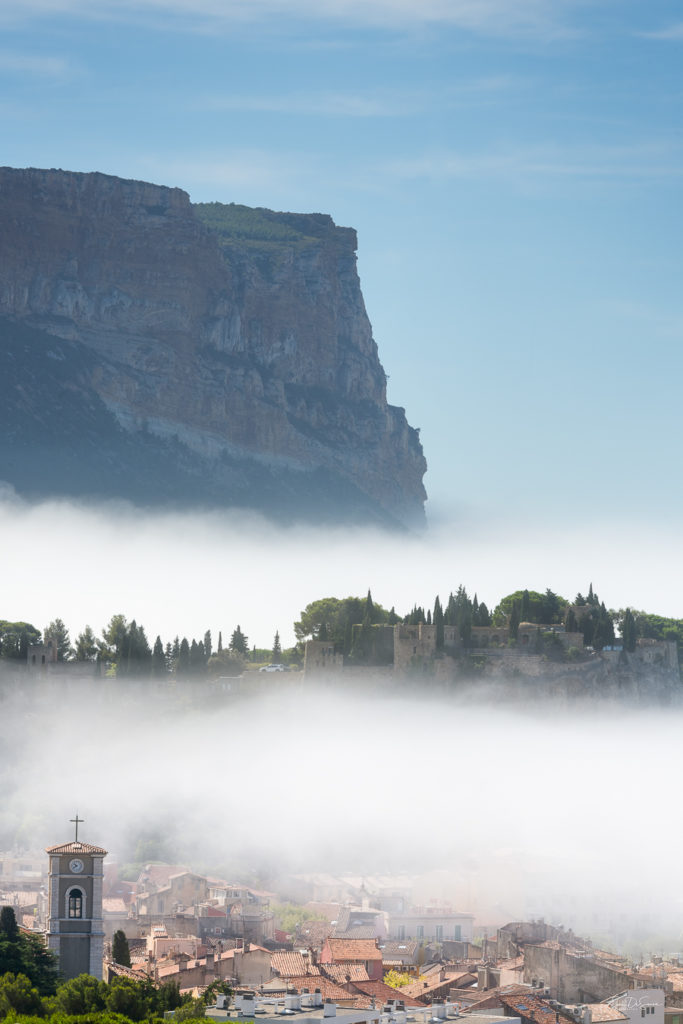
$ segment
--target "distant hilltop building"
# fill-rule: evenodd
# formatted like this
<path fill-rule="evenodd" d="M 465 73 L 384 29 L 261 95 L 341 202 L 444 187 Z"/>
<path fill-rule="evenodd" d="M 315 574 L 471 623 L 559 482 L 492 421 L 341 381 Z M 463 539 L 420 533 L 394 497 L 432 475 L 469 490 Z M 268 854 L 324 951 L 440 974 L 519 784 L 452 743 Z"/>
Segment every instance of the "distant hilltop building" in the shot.
<path fill-rule="evenodd" d="M 67 980 L 86 973 L 101 980 L 104 936 L 102 906 L 103 862 L 107 850 L 78 840 L 78 826 L 82 820 L 75 816 L 75 840 L 46 848 L 49 858 L 48 895 L 48 913 L 46 937 L 46 945 L 58 955 L 60 970 Z"/>
<path fill-rule="evenodd" d="M 618 693 L 625 696 L 643 692 L 667 694 L 680 689 L 680 672 L 677 645 L 672 641 L 638 639 L 630 652 L 619 638 L 597 650 L 584 643 L 583 633 L 556 623 L 548 624 L 520 622 L 513 637 L 509 624 L 472 627 L 466 643 L 455 626 L 447 625 L 440 628 L 431 623 L 353 626 L 354 638 L 366 632 L 362 653 L 355 647 L 348 661 L 331 640 L 309 640 L 305 646 L 304 675 L 313 678 L 352 678 L 355 672 L 367 678 L 369 672 L 379 683 L 383 679 L 428 677 L 446 684 L 458 679 L 484 678 L 506 682 L 519 678 L 530 679 L 578 694 Z"/>

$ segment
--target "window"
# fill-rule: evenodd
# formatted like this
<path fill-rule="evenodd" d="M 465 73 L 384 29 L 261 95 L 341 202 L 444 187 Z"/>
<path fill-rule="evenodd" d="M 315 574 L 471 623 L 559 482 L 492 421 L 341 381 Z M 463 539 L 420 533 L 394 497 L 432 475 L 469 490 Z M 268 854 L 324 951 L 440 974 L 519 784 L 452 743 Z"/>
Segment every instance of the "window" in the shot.
<path fill-rule="evenodd" d="M 68 900 L 68 914 L 69 918 L 82 918 L 83 914 L 83 898 L 82 891 L 76 888 L 71 890 Z"/>
<path fill-rule="evenodd" d="M 397 936 L 398 940 L 405 940 L 405 925 L 399 925 L 397 929 Z"/>
<path fill-rule="evenodd" d="M 461 927 L 460 925 L 456 925 L 454 929 L 454 939 L 457 941 L 461 941 Z"/>
<path fill-rule="evenodd" d="M 424 926 L 422 925 L 418 925 L 417 928 L 417 938 L 420 939 L 424 939 Z"/>
<path fill-rule="evenodd" d="M 437 942 L 443 942 L 443 925 L 436 925 L 435 932 L 435 937 Z"/>

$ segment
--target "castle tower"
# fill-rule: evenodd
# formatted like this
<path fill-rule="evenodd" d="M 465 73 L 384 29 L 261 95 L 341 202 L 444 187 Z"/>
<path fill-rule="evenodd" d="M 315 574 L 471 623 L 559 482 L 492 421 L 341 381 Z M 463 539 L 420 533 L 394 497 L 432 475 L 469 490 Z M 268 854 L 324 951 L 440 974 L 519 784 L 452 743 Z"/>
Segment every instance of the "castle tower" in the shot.
<path fill-rule="evenodd" d="M 74 820 L 76 828 L 74 841 L 46 848 L 49 859 L 47 947 L 58 954 L 60 969 L 67 980 L 85 972 L 101 980 L 104 936 L 102 914 L 103 860 L 108 851 L 78 840 L 78 824 L 83 821 L 76 816 Z"/>

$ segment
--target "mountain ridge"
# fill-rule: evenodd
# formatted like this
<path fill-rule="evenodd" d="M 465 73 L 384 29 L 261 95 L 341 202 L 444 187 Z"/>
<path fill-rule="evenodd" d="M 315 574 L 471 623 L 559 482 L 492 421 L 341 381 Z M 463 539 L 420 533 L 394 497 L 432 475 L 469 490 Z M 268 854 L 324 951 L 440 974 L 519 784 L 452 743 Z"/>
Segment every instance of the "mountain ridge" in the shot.
<path fill-rule="evenodd" d="M 336 225 L 327 214 L 290 214 L 229 204 L 193 204 L 183 190 L 91 173 L 0 168 L 0 336 L 7 380 L 4 389 L 6 416 L 30 435 L 27 401 L 17 354 L 33 343 L 35 352 L 49 352 L 51 337 L 78 348 L 60 350 L 74 373 L 53 379 L 54 399 L 69 397 L 83 415 L 99 401 L 100 444 L 108 448 L 120 485 L 115 496 L 155 500 L 145 468 L 157 458 L 166 464 L 166 485 L 158 497 L 183 502 L 251 506 L 269 514 L 407 524 L 423 522 L 425 461 L 417 432 L 406 421 L 404 410 L 387 404 L 385 376 L 365 309 L 356 269 L 356 232 Z M 0 476 L 23 485 L 6 440 L 0 450 Z M 63 492 L 88 493 L 88 478 L 73 471 L 62 479 Z M 60 422 L 57 407 L 46 432 L 59 461 Z M 40 491 L 41 460 L 34 450 L 26 472 Z M 43 357 L 32 378 L 45 369 L 47 392 L 51 366 Z"/>

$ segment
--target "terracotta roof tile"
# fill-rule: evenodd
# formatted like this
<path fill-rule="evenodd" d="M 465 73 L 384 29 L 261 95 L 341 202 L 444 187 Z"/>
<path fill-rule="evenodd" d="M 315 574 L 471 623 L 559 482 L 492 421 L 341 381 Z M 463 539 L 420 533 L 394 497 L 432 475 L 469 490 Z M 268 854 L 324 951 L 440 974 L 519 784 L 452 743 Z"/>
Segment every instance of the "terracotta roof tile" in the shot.
<path fill-rule="evenodd" d="M 369 977 L 364 964 L 350 963 L 343 964 L 331 964 L 323 965 L 323 970 L 326 976 L 340 984 L 345 984 L 347 979 L 353 982 L 359 982 L 368 981 Z"/>
<path fill-rule="evenodd" d="M 393 940 L 385 940 L 381 942 L 381 949 L 383 960 L 392 959 L 398 959 L 404 956 L 415 956 L 419 944 L 415 941 L 407 940 L 403 941 Z"/>
<path fill-rule="evenodd" d="M 86 843 L 73 841 L 68 843 L 51 846 L 46 848 L 47 854 L 60 854 L 79 853 L 89 855 L 106 855 L 108 851 L 102 848 Z"/>
<path fill-rule="evenodd" d="M 574 1018 L 553 1007 L 539 997 L 529 992 L 525 994 L 513 995 L 500 995 L 500 1001 L 502 1005 L 513 1011 L 514 1015 L 521 1016 L 524 1020 L 531 1021 L 535 1024 L 555 1024 L 556 1020 L 574 1022 Z"/>
<path fill-rule="evenodd" d="M 355 994 L 347 992 L 345 988 L 322 976 L 315 976 L 306 975 L 302 976 L 294 976 L 287 979 L 274 979 L 263 987 L 271 992 L 284 991 L 290 986 L 294 988 L 300 993 L 305 986 L 312 993 L 319 988 L 323 999 L 331 999 L 337 1002 L 353 1000 Z"/>
<path fill-rule="evenodd" d="M 330 937 L 328 940 L 332 956 L 337 961 L 356 961 L 381 960 L 381 953 L 375 940 L 367 939 L 350 939 Z"/>
<path fill-rule="evenodd" d="M 275 971 L 283 978 L 293 976 L 303 976 L 309 974 L 313 976 L 321 974 L 319 969 L 311 964 L 311 957 L 305 957 L 298 951 L 277 951 L 272 953 L 271 958 L 271 967 Z"/>
<path fill-rule="evenodd" d="M 368 981 L 361 982 L 353 982 L 351 986 L 364 994 L 375 998 L 377 1005 L 386 1003 L 390 1000 L 403 1000 L 406 1006 L 419 1007 L 423 1005 L 417 1000 L 404 993 L 404 989 L 396 989 L 380 981 Z"/>
<path fill-rule="evenodd" d="M 591 1011 L 591 1018 L 594 1024 L 605 1024 L 605 1022 L 621 1021 L 629 1019 L 628 1015 L 622 1012 L 606 1003 L 593 1003 L 591 1004 L 581 1004 L 588 1006 Z"/>

